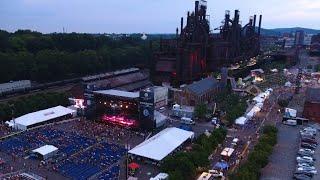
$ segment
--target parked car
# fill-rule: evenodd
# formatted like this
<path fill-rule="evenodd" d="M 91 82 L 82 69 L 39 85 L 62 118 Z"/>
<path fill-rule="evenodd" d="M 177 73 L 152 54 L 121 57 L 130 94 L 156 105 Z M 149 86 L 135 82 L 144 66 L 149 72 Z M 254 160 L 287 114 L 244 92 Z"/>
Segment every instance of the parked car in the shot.
<path fill-rule="evenodd" d="M 294 179 L 299 180 L 311 180 L 312 178 L 304 174 L 295 174 L 293 177 Z"/>
<path fill-rule="evenodd" d="M 301 138 L 307 138 L 314 139 L 315 141 L 316 137 L 310 134 L 311 135 L 301 135 Z"/>
<path fill-rule="evenodd" d="M 299 170 L 308 171 L 315 170 L 317 169 L 313 166 L 301 166 L 297 168 L 298 172 Z"/>
<path fill-rule="evenodd" d="M 307 156 L 314 157 L 312 156 L 314 155 L 309 152 L 300 152 L 299 150 L 298 155 L 301 156 Z"/>
<path fill-rule="evenodd" d="M 317 170 L 307 170 L 302 168 L 298 168 L 297 171 L 300 171 L 304 173 L 310 173 L 314 175 L 317 174 Z"/>
<path fill-rule="evenodd" d="M 301 145 L 302 148 L 306 148 L 314 150 L 316 149 L 316 145 L 302 142 Z"/>
<path fill-rule="evenodd" d="M 301 129 L 300 134 L 308 133 L 306 134 L 311 134 L 315 136 L 317 133 L 317 131 L 315 130 L 302 130 Z"/>
<path fill-rule="evenodd" d="M 318 145 L 316 144 L 318 144 L 317 141 L 309 138 L 302 138 L 301 141 L 304 142 L 314 144 Z"/>
<path fill-rule="evenodd" d="M 298 162 L 297 167 L 310 167 L 315 169 L 315 167 L 307 163 L 299 163 Z"/>
<path fill-rule="evenodd" d="M 299 148 L 299 152 L 307 152 L 311 154 L 314 154 L 314 150 L 309 149 L 305 148 L 301 148 L 300 150 Z"/>
<path fill-rule="evenodd" d="M 314 164 L 314 162 L 313 158 L 306 156 L 302 156 L 304 157 L 297 157 L 296 159 L 298 163 L 308 163 L 312 165 Z"/>
<path fill-rule="evenodd" d="M 294 174 L 293 178 L 297 180 L 310 180 L 313 178 L 309 176 L 304 174 Z"/>
<path fill-rule="evenodd" d="M 224 173 L 216 170 L 210 170 L 207 172 L 210 172 L 208 173 L 212 175 L 212 177 L 217 178 L 221 178 L 225 175 L 222 174 Z"/>
<path fill-rule="evenodd" d="M 301 131 L 300 130 L 300 135 L 303 136 L 317 136 L 311 132 Z"/>
<path fill-rule="evenodd" d="M 181 123 L 191 125 L 195 125 L 195 121 L 190 118 L 184 117 L 181 118 Z"/>
<path fill-rule="evenodd" d="M 294 174 L 295 175 L 301 175 L 302 174 L 312 178 L 314 174 L 313 174 L 309 172 L 298 171 L 296 170 Z"/>

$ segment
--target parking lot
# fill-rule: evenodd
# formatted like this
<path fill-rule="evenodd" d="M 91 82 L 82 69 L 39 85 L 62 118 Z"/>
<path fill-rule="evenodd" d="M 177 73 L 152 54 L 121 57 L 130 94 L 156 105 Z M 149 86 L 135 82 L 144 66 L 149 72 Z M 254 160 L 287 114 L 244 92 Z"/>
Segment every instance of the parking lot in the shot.
<path fill-rule="evenodd" d="M 278 132 L 278 144 L 274 148 L 273 154 L 270 157 L 269 163 L 262 171 L 261 180 L 275 180 L 279 179 L 284 180 L 288 179 L 288 180 L 293 178 L 293 175 L 296 169 L 297 162 L 296 161 L 297 153 L 299 149 L 300 143 L 300 136 L 299 131 L 305 127 L 299 126 L 287 126 L 282 124 L 278 126 L 279 131 Z M 319 145 L 315 150 L 314 158 L 316 159 L 314 166 L 315 166 L 316 170 L 320 170 L 320 150 Z M 320 174 L 315 174 L 312 179 L 320 179 Z M 320 143 L 319 138 L 316 138 L 319 144 Z M 319 137 L 319 132 L 318 135 Z"/>
<path fill-rule="evenodd" d="M 296 168 L 296 157 L 299 146 L 299 129 L 298 127 L 294 127 L 283 125 L 279 125 L 278 128 L 279 128 L 278 135 L 278 142 L 276 146 L 274 148 L 273 153 L 270 157 L 270 160 L 268 165 L 262 170 L 262 174 L 261 179 L 264 180 L 277 180 L 277 179 L 281 180 L 292 179 L 293 174 Z"/>

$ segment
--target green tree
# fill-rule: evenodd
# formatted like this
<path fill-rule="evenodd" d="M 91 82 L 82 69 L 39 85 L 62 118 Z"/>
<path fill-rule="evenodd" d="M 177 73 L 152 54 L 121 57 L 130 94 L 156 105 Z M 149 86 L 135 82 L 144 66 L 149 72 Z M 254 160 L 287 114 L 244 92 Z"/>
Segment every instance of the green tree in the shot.
<path fill-rule="evenodd" d="M 206 104 L 200 104 L 196 106 L 194 112 L 196 117 L 198 117 L 200 119 L 204 119 L 206 116 L 208 112 L 208 108 Z"/>

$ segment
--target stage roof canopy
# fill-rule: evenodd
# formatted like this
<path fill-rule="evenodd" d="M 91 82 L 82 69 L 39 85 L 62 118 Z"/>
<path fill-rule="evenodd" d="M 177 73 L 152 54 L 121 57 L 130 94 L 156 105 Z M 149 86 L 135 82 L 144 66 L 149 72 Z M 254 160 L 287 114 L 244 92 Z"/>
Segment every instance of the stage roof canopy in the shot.
<path fill-rule="evenodd" d="M 136 155 L 158 161 L 160 161 L 166 157 L 166 156 L 172 152 L 183 143 L 189 139 L 193 138 L 194 137 L 194 133 L 192 132 L 173 127 L 165 129 L 147 140 L 138 145 L 134 148 L 129 151 L 130 154 Z"/>
<path fill-rule="evenodd" d="M 123 91 L 111 89 L 112 90 L 104 90 L 98 91 L 94 91 L 94 93 L 99 94 L 113 96 L 115 96 L 127 98 L 139 98 L 139 92 L 133 92 Z"/>

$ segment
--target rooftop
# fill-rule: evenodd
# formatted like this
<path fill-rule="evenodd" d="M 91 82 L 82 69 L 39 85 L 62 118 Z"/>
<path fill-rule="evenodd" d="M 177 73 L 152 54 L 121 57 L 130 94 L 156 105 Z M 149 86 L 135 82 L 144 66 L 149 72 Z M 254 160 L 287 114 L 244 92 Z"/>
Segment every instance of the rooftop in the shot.
<path fill-rule="evenodd" d="M 42 155 L 45 155 L 55 151 L 59 149 L 58 148 L 52 145 L 45 145 L 43 146 L 32 151 L 32 152 L 36 152 Z"/>
<path fill-rule="evenodd" d="M 144 157 L 155 160 L 160 161 L 172 152 L 183 143 L 194 136 L 194 133 L 177 128 L 173 127 L 169 128 L 167 128 L 143 142 L 129 151 L 130 154 L 132 154 Z"/>
<path fill-rule="evenodd" d="M 139 92 L 132 92 L 117 90 L 112 89 L 110 90 L 104 90 L 98 91 L 94 91 L 94 93 L 99 94 L 105 95 L 116 96 L 128 98 L 139 98 Z"/>
<path fill-rule="evenodd" d="M 19 117 L 15 119 L 15 123 L 20 124 L 25 126 L 29 126 L 35 124 L 43 122 L 60 117 L 70 114 L 74 113 L 76 111 L 62 106 L 57 106 L 48 109 L 42 110 L 35 112 L 29 113 L 25 115 Z"/>
<path fill-rule="evenodd" d="M 306 94 L 306 101 L 309 102 L 316 102 L 320 103 L 320 88 L 308 88 Z"/>
<path fill-rule="evenodd" d="M 186 85 L 186 90 L 187 89 L 192 92 L 199 96 L 200 96 L 211 90 L 215 88 L 220 85 L 219 84 L 218 81 L 213 77 L 210 77 L 203 79 L 199 81 L 193 83 L 187 86 Z"/>

